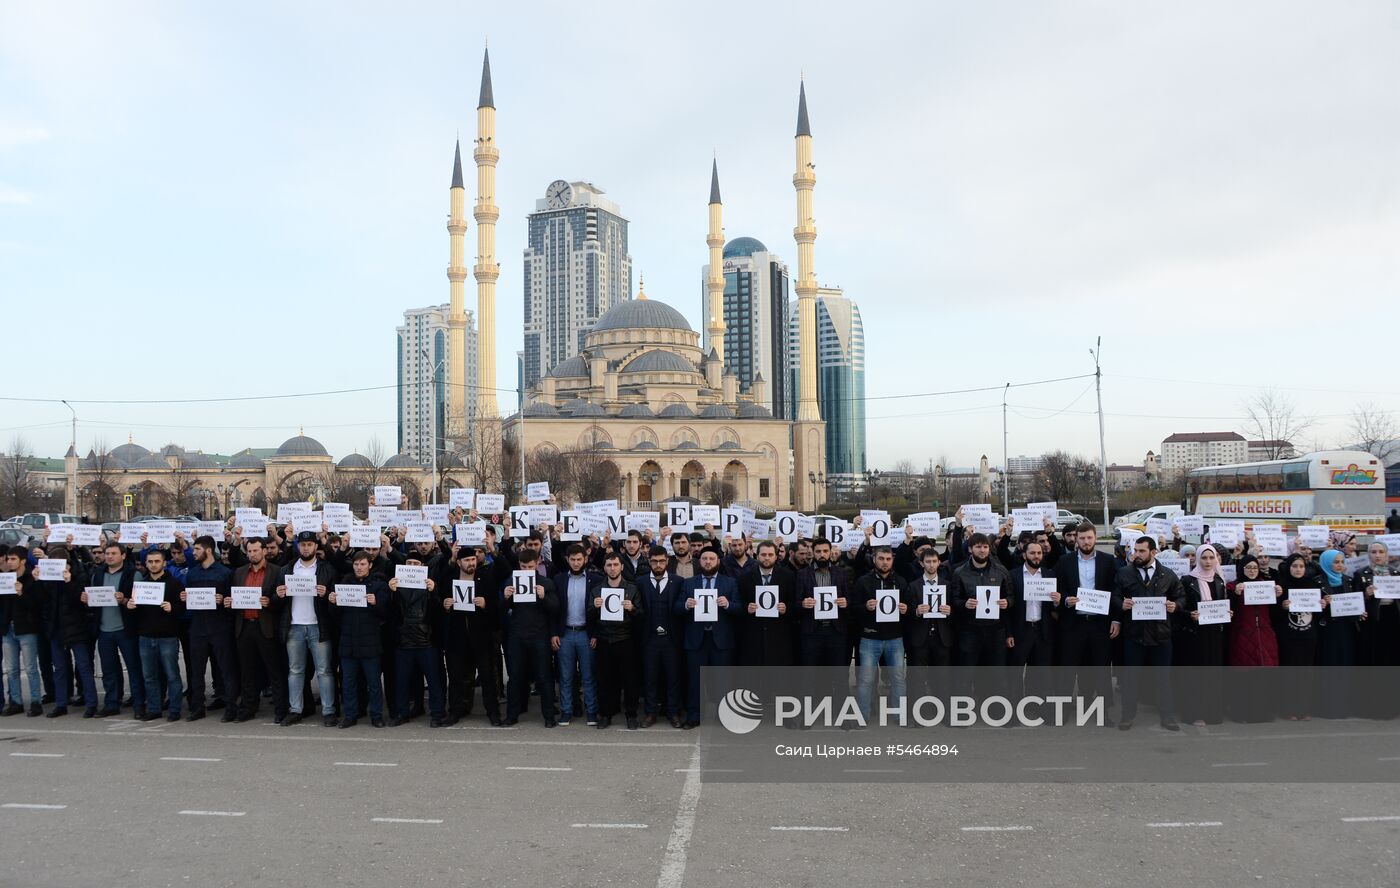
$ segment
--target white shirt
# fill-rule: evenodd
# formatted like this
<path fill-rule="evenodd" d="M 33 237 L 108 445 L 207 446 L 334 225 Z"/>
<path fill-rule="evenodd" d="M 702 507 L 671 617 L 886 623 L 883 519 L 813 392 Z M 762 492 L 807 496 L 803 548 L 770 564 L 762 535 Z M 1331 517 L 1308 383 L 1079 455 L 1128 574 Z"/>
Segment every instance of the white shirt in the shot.
<path fill-rule="evenodd" d="M 1032 623 L 1039 622 L 1042 616 L 1041 609 L 1043 602 L 1026 600 L 1025 604 L 1026 608 L 1026 621 Z M 1042 576 L 1040 569 L 1033 570 L 1027 565 L 1023 563 L 1023 575 L 1027 578 L 1038 578 Z"/>
<path fill-rule="evenodd" d="M 315 598 L 304 596 L 291 596 L 292 608 L 292 624 L 297 625 L 317 625 L 318 621 L 315 611 L 314 604 Z M 314 559 L 308 564 L 298 559 L 293 565 L 293 574 L 297 576 L 309 575 L 315 578 L 318 562 Z"/>
<path fill-rule="evenodd" d="M 1078 553 L 1078 564 L 1079 588 L 1095 589 L 1096 575 L 1096 553 L 1092 553 L 1086 557 L 1083 553 Z"/>

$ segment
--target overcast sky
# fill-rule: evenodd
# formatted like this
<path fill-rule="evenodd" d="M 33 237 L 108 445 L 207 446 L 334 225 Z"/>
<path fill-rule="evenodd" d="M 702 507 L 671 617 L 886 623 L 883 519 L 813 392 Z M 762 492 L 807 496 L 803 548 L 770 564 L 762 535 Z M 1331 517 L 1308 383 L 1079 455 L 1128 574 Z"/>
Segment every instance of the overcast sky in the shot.
<path fill-rule="evenodd" d="M 0 293 L 6 312 L 6 395 L 69 400 L 211 398 L 386 386 L 370 393 L 275 401 L 171 405 L 77 405 L 81 451 L 98 438 L 224 452 L 277 444 L 303 426 L 338 457 L 378 437 L 390 451 L 396 442 L 394 329 L 406 308 L 448 301 L 446 213 L 454 136 L 470 151 L 483 41 L 490 38 L 498 119 L 499 384 L 515 386 L 526 217 L 553 178 L 592 180 L 630 219 L 631 256 L 650 297 L 674 304 L 698 330 L 710 157 L 718 155 L 727 237 L 757 236 L 794 266 L 793 135 L 799 72 L 805 72 L 816 152 L 817 276 L 859 302 L 867 331 L 867 396 L 871 466 L 945 459 L 957 466 L 1002 453 L 1001 393 L 888 398 L 1090 373 L 1093 339 L 1102 334 L 1109 460 L 1137 461 L 1171 432 L 1241 428 L 1241 403 L 1264 385 L 1286 391 L 1317 424 L 1303 443 L 1339 444 L 1357 402 L 1400 408 L 1393 344 L 1400 314 L 1400 9 L 1394 2 L 1116 2 L 576 4 L 412 4 L 385 14 L 377 4 L 61 4 L 19 0 L 0 6 Z M 1065 449 L 1098 456 L 1091 379 L 1010 391 L 1010 454 Z M 63 454 L 71 415 L 61 404 L 3 402 L 0 448 L 21 434 L 41 456 Z"/>

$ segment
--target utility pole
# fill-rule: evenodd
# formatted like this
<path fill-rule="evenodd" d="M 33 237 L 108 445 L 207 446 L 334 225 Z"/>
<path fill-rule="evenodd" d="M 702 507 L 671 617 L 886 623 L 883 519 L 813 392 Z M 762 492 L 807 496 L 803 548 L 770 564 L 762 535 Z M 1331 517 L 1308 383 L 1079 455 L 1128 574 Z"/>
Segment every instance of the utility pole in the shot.
<path fill-rule="evenodd" d="M 62 404 L 69 409 L 72 414 L 72 420 L 71 445 L 76 453 L 76 427 L 77 419 L 76 412 L 66 400 L 61 400 Z"/>
<path fill-rule="evenodd" d="M 1009 392 L 1010 382 L 1005 385 L 1003 392 L 1003 455 L 1002 478 L 1004 497 L 1004 516 L 1009 519 L 1011 512 L 1009 491 L 1009 460 L 1007 414 L 1007 397 Z"/>
<path fill-rule="evenodd" d="M 1099 429 L 1101 482 L 1103 515 L 1103 526 L 1107 529 L 1110 525 L 1108 488 L 1103 406 L 1102 402 L 1100 357 L 1101 353 L 1101 336 L 1096 338 L 1096 347 L 1090 350 L 1095 362 L 1095 381 Z"/>

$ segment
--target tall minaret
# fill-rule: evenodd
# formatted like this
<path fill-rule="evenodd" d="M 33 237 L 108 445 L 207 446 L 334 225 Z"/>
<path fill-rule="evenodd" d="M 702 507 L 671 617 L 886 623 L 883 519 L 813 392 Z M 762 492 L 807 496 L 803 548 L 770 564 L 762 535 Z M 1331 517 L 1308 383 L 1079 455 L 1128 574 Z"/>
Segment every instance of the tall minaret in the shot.
<path fill-rule="evenodd" d="M 449 367 L 444 375 L 447 382 L 447 428 L 440 432 L 448 441 L 458 442 L 466 435 L 466 406 L 473 394 L 463 386 L 467 378 L 466 369 L 464 283 L 468 273 L 465 263 L 465 234 L 468 228 L 465 216 L 465 193 L 459 140 L 455 149 L 453 173 L 450 189 L 450 213 L 447 225 L 450 242 L 450 258 L 447 273 L 450 283 L 450 296 L 448 358 Z"/>
<path fill-rule="evenodd" d="M 474 153 L 478 176 L 478 196 L 474 214 L 478 227 L 478 254 L 474 272 L 478 287 L 477 331 L 477 417 L 492 420 L 498 416 L 498 401 L 496 388 L 495 289 L 500 270 L 495 253 L 495 231 L 500 209 L 495 205 L 496 170 L 499 154 L 495 144 L 495 110 L 489 62 L 489 50 L 484 55 L 478 107 L 478 136 Z"/>
<path fill-rule="evenodd" d="M 796 135 L 796 170 L 793 179 L 797 200 L 797 225 L 793 231 L 798 253 L 798 274 L 794 289 L 798 297 L 798 356 L 799 362 L 797 415 L 793 431 L 794 472 L 792 498 L 799 509 L 812 512 L 824 501 L 826 488 L 825 429 L 817 399 L 817 358 L 816 299 L 818 287 L 814 266 L 814 245 L 816 234 L 813 204 L 813 190 L 815 182 L 811 132 L 803 83 L 800 87 Z"/>
<path fill-rule="evenodd" d="M 709 248 L 709 272 L 706 284 L 708 296 L 706 310 L 707 317 L 706 330 L 710 343 L 722 363 L 725 357 L 725 329 L 723 295 L 725 283 L 723 269 L 722 250 L 724 243 L 722 220 L 722 208 L 717 171 L 717 159 L 712 164 L 712 176 L 709 201 L 709 229 L 706 242 Z"/>

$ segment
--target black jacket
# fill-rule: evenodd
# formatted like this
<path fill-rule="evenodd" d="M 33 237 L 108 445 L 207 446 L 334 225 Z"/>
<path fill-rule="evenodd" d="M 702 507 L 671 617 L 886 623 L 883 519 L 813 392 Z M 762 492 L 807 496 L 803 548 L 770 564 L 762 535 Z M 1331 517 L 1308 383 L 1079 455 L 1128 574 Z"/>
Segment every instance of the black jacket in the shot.
<path fill-rule="evenodd" d="M 950 614 L 942 618 L 930 618 L 915 614 L 906 620 L 905 643 L 910 650 L 918 650 L 935 641 L 945 648 L 953 648 L 956 638 L 956 614 Z M 916 577 L 907 581 L 913 600 L 918 604 L 922 604 L 925 575 L 921 569 Z M 937 583 L 948 587 L 952 573 L 950 565 L 940 561 Z M 945 603 L 951 606 L 951 602 L 945 599 Z"/>
<path fill-rule="evenodd" d="M 163 607 L 154 605 L 135 605 L 129 608 L 135 613 L 137 635 L 142 637 L 161 638 L 179 638 L 184 605 L 180 598 L 183 585 L 167 570 L 159 581 L 164 585 L 164 601 L 171 604 L 171 609 L 167 612 Z M 143 574 L 136 582 L 153 582 L 149 577 Z M 130 598 L 127 605 L 131 605 Z"/>
<path fill-rule="evenodd" d="M 390 617 L 392 594 L 384 581 L 372 575 L 361 581 L 352 575 L 343 579 L 346 585 L 364 585 L 368 595 L 374 595 L 375 603 L 362 608 L 356 607 L 331 606 L 329 613 L 329 627 L 338 640 L 338 651 L 341 657 L 361 658 L 378 657 L 383 653 L 381 628 Z"/>
<path fill-rule="evenodd" d="M 648 571 L 634 582 L 643 605 L 642 619 L 636 628 L 644 643 L 655 638 L 667 638 L 673 634 L 673 608 L 676 597 L 680 594 L 683 580 L 674 573 L 668 572 L 665 576 L 665 586 L 663 591 L 658 592 L 654 575 Z"/>
<path fill-rule="evenodd" d="M 268 600 L 268 606 L 260 610 L 257 621 L 246 620 L 241 610 L 233 609 L 234 633 L 235 637 L 255 627 L 267 640 L 286 636 L 279 636 L 280 612 L 284 600 L 276 596 L 276 588 L 283 583 L 283 568 L 269 561 L 264 561 L 264 577 L 261 587 L 264 595 Z M 243 564 L 234 571 L 231 587 L 247 586 L 247 576 L 251 568 L 251 564 Z"/>
<path fill-rule="evenodd" d="M 588 589 L 585 610 L 589 637 L 610 642 L 620 641 L 632 637 L 634 624 L 644 620 L 644 604 L 635 585 L 623 577 L 619 578 L 623 592 L 623 600 L 632 602 L 634 610 L 628 611 L 624 608 L 621 621 L 605 621 L 601 619 L 601 613 L 595 605 L 595 599 L 601 596 L 604 588 L 610 585 L 605 576 L 601 583 L 591 584 Z"/>
<path fill-rule="evenodd" d="M 793 571 L 781 564 L 775 564 L 771 572 L 769 585 L 778 586 L 778 600 L 785 605 L 785 613 L 776 618 L 759 616 L 748 613 L 748 605 L 756 603 L 757 587 L 764 585 L 761 566 L 757 574 L 746 574 L 739 579 L 739 595 L 741 603 L 738 632 L 738 655 L 740 665 L 792 666 L 797 664 L 798 629 L 801 610 L 797 593 L 797 578 Z"/>
<path fill-rule="evenodd" d="M 846 608 L 838 608 L 837 619 L 821 622 L 845 634 L 849 625 L 860 625 L 853 615 L 856 602 L 852 601 L 852 592 L 849 574 L 844 565 L 832 564 L 829 569 L 831 576 L 831 585 L 837 589 L 837 599 L 846 598 L 847 604 Z M 812 634 L 818 628 L 818 621 L 814 618 L 815 609 L 802 606 L 805 599 L 814 599 L 814 590 L 817 586 L 816 569 L 815 564 L 810 564 L 797 577 L 800 635 Z"/>
<path fill-rule="evenodd" d="M 38 582 L 31 571 L 26 568 L 17 581 L 22 593 L 0 597 L 0 619 L 4 619 L 2 629 L 8 631 L 12 623 L 16 635 L 37 634 L 43 630 L 46 591 L 43 587 L 47 585 Z"/>
<path fill-rule="evenodd" d="M 976 630 L 1003 629 L 1012 625 L 1012 618 L 1018 603 L 1013 590 L 1010 572 L 994 557 L 989 557 L 984 566 L 978 567 L 971 558 L 958 564 L 953 571 L 948 587 L 948 598 L 953 612 L 951 616 L 958 621 L 958 632 Z M 1009 606 L 1003 610 L 998 608 L 996 619 L 977 619 L 975 609 L 968 609 L 968 601 L 976 602 L 978 586 L 996 586 L 1000 590 L 998 598 L 1006 598 Z"/>
<path fill-rule="evenodd" d="M 503 579 L 502 593 L 508 633 L 518 638 L 534 640 L 548 639 L 553 633 L 556 618 L 561 606 L 553 581 L 545 577 L 535 577 L 535 585 L 537 598 L 536 602 L 516 602 L 514 598 L 504 598 L 504 590 L 513 582 L 508 572 Z"/>
<path fill-rule="evenodd" d="M 855 583 L 854 605 L 860 625 L 862 638 L 889 640 L 904 638 L 904 621 L 914 618 L 913 612 L 919 602 L 912 598 L 906 581 L 892 568 L 890 572 L 882 577 L 875 568 L 862 575 Z M 898 602 L 907 605 L 906 613 L 902 615 L 897 612 L 893 621 L 879 622 L 877 610 L 870 610 L 867 603 L 876 601 L 878 590 L 896 590 Z"/>
<path fill-rule="evenodd" d="M 1069 626 L 1090 626 L 1107 633 L 1111 622 L 1121 622 L 1120 615 L 1113 611 L 1110 594 L 1110 615 L 1103 615 L 1082 613 L 1067 604 L 1068 598 L 1075 597 L 1080 584 L 1077 551 L 1068 551 L 1058 560 L 1054 572 L 1061 597 L 1058 613 L 1062 630 Z M 1095 552 L 1095 589 L 1112 593 L 1116 590 L 1117 569 L 1113 556 L 1102 552 Z"/>
<path fill-rule="evenodd" d="M 1120 569 L 1116 581 L 1116 588 L 1111 597 L 1110 614 L 1120 621 L 1124 638 L 1146 646 L 1154 646 L 1168 643 L 1171 639 L 1173 627 L 1180 625 L 1185 597 L 1180 578 L 1167 568 L 1155 563 L 1150 583 L 1144 584 L 1139 567 L 1130 564 Z M 1176 604 L 1176 613 L 1169 613 L 1166 620 L 1135 620 L 1131 611 L 1123 611 L 1123 599 L 1134 599 L 1140 597 L 1163 597 Z"/>
<path fill-rule="evenodd" d="M 55 581 L 38 582 L 34 585 L 44 587 L 42 598 L 45 614 L 45 627 L 49 639 L 59 639 L 65 645 L 90 643 L 95 636 L 95 624 L 91 610 L 81 599 L 84 587 L 80 578 L 77 565 L 70 565 L 72 578 L 69 582 Z"/>

